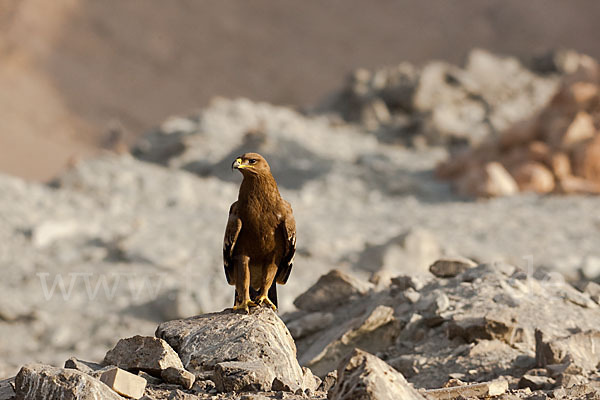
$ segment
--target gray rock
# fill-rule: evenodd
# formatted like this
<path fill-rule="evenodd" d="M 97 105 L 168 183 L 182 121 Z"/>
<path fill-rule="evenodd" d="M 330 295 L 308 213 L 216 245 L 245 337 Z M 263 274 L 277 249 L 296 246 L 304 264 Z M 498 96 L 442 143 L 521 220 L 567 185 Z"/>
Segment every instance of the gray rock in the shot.
<path fill-rule="evenodd" d="M 303 375 L 303 382 L 302 387 L 306 393 L 306 391 L 314 392 L 318 391 L 322 381 L 319 377 L 314 375 L 310 369 L 306 367 L 302 367 Z"/>
<path fill-rule="evenodd" d="M 118 400 L 123 398 L 111 390 L 108 386 L 84 373 L 73 369 L 63 369 L 40 364 L 29 364 L 22 367 L 16 377 L 15 382 L 17 399 L 49 399 L 54 398 L 59 399 L 70 399 L 93 400 L 100 398 L 111 400 Z"/>
<path fill-rule="evenodd" d="M 198 394 L 192 394 L 181 390 L 179 386 L 174 385 L 170 385 L 162 384 L 164 385 L 151 386 L 146 388 L 145 394 L 140 400 L 161 400 L 165 399 L 174 400 L 186 400 L 209 399 L 216 398 L 209 395 L 200 393 Z M 230 397 L 224 397 L 229 400 L 232 396 Z M 216 391 L 213 392 L 216 394 Z"/>
<path fill-rule="evenodd" d="M 227 310 L 219 313 L 208 314 L 182 320 L 169 321 L 160 325 L 156 332 L 156 336 L 166 340 L 180 355 L 186 369 L 195 373 L 213 370 L 220 376 L 214 378 L 221 391 L 231 387 L 269 387 L 275 378 L 292 387 L 300 387 L 303 382 L 303 372 L 296 359 L 296 347 L 290 334 L 283 323 L 273 311 L 264 307 L 255 308 L 249 315 L 244 315 Z M 238 381 L 236 374 L 240 376 Z"/>
<path fill-rule="evenodd" d="M 192 388 L 194 392 L 206 393 L 210 393 L 211 392 L 216 393 L 217 391 L 215 384 L 212 380 L 196 380 Z"/>
<path fill-rule="evenodd" d="M 193 385 L 195 380 L 195 375 L 183 369 L 178 369 L 174 367 L 169 367 L 161 371 L 161 377 L 165 382 L 182 386 L 186 389 L 191 389 Z"/>
<path fill-rule="evenodd" d="M 421 298 L 421 294 L 413 289 L 411 288 L 407 288 L 402 294 L 402 298 L 406 299 L 409 303 L 414 304 L 418 302 Z"/>
<path fill-rule="evenodd" d="M 155 375 L 160 376 L 161 372 L 170 367 L 181 370 L 184 369 L 181 361 L 178 355 L 167 342 L 159 338 L 136 335 L 133 337 L 119 340 L 115 347 L 108 352 L 105 357 L 103 363 L 106 365 L 114 365 L 127 370 L 142 370 Z"/>
<path fill-rule="evenodd" d="M 320 391 L 326 392 L 326 393 L 330 391 L 331 387 L 332 389 L 336 383 L 337 379 L 337 370 L 332 370 L 334 371 L 329 372 L 323 379 L 318 389 Z"/>
<path fill-rule="evenodd" d="M 115 366 L 113 365 L 110 365 L 106 366 L 97 370 L 92 370 L 91 372 L 87 372 L 87 374 L 93 377 L 93 378 L 100 379 L 102 375 L 106 372 L 111 370 L 115 368 Z"/>
<path fill-rule="evenodd" d="M 422 281 L 415 277 L 408 276 L 402 275 L 403 276 L 398 276 L 391 278 L 391 284 L 399 290 L 403 291 L 411 288 L 417 291 L 421 289 L 425 285 Z"/>
<path fill-rule="evenodd" d="M 148 384 L 151 384 L 156 385 L 162 383 L 162 379 L 155 377 L 143 371 L 138 371 L 137 375 L 143 378 L 147 381 Z"/>
<path fill-rule="evenodd" d="M 477 264 L 471 260 L 466 258 L 458 257 L 452 258 L 443 258 L 436 261 L 429 267 L 429 271 L 434 275 L 441 278 L 449 278 L 454 277 L 467 270 L 467 269 L 475 267 Z"/>
<path fill-rule="evenodd" d="M 448 327 L 448 332 L 449 338 L 460 337 L 469 342 L 472 342 L 478 339 L 498 339 L 509 343 L 517 326 L 517 321 L 515 315 L 509 311 L 492 313 L 480 318 L 454 318 L 450 323 Z"/>
<path fill-rule="evenodd" d="M 417 311 L 428 314 L 438 316 L 445 311 L 450 307 L 450 301 L 447 295 L 441 290 L 435 290 L 420 299 L 416 305 Z"/>
<path fill-rule="evenodd" d="M 302 310 L 311 311 L 320 311 L 333 308 L 343 302 L 348 301 L 355 297 L 364 295 L 371 289 L 372 285 L 357 279 L 338 270 L 333 270 L 325 275 L 321 276 L 315 284 L 294 301 L 294 305 Z"/>
<path fill-rule="evenodd" d="M 521 378 L 518 383 L 518 388 L 529 388 L 532 390 L 547 390 L 552 389 L 555 385 L 555 380 L 550 377 L 545 376 L 541 376 L 531 375 L 527 374 L 522 377 Z"/>
<path fill-rule="evenodd" d="M 567 373 L 559 375 L 556 379 L 554 386 L 570 387 L 575 386 L 582 386 L 588 383 L 590 380 L 589 378 L 580 374 L 570 374 Z"/>
<path fill-rule="evenodd" d="M 217 390 L 223 392 L 256 391 L 271 391 L 274 381 L 278 381 L 273 390 L 285 390 L 290 391 L 289 386 L 294 386 L 289 380 L 283 381 L 278 379 L 275 375 L 272 368 L 270 368 L 261 360 L 255 360 L 251 361 L 228 361 L 215 364 L 214 369 L 214 380 Z"/>
<path fill-rule="evenodd" d="M 403 355 L 386 361 L 388 364 L 398 371 L 404 376 L 409 379 L 419 373 L 419 365 L 423 358 L 418 356 L 412 355 Z"/>
<path fill-rule="evenodd" d="M 600 304 L 600 285 L 594 282 L 586 282 L 584 286 L 583 287 L 583 292 L 588 294 L 592 300 L 599 304 Z"/>
<path fill-rule="evenodd" d="M 387 108 L 394 110 L 412 110 L 412 96 L 418 82 L 418 69 L 409 63 L 403 63 L 396 66 L 384 68 L 372 72 L 364 69 L 358 69 L 349 77 L 345 87 L 331 99 L 325 107 L 335 109 L 346 119 L 350 121 L 361 122 L 373 128 L 378 126 L 371 126 L 388 120 L 379 118 L 373 122 L 372 118 L 378 116 L 376 112 L 374 116 L 369 112 L 374 99 L 382 103 Z"/>
<path fill-rule="evenodd" d="M 0 400 L 10 400 L 14 399 L 16 394 L 14 384 L 15 386 L 15 379 L 14 377 L 9 379 L 0 380 Z"/>
<path fill-rule="evenodd" d="M 288 392 L 296 393 L 297 391 L 302 392 L 302 389 L 300 387 L 288 384 L 284 382 L 283 382 L 277 378 L 275 378 L 272 383 L 271 390 L 281 392 L 281 391 Z M 312 388 L 313 384 L 311 381 L 311 386 Z"/>
<path fill-rule="evenodd" d="M 538 365 L 544 367 L 547 365 L 564 363 L 571 364 L 579 370 L 584 372 L 595 371 L 600 363 L 600 331 L 592 330 L 577 333 L 564 337 L 552 339 L 544 339 L 543 331 L 537 330 L 535 335 L 536 343 L 536 360 Z"/>
<path fill-rule="evenodd" d="M 380 359 L 368 353 L 357 349 L 352 353 L 342 362 L 338 368 L 338 379 L 328 399 L 335 400 L 370 399 L 376 400 L 393 399 L 424 399 L 424 397 L 411 386 L 402 375 Z"/>
<path fill-rule="evenodd" d="M 321 376 L 335 368 L 341 358 L 352 352 L 356 347 L 375 352 L 382 350 L 394 343 L 398 331 L 395 321 L 393 308 L 382 305 L 378 305 L 371 309 L 367 309 L 365 313 L 338 326 L 334 327 L 324 335 L 317 335 L 318 339 L 311 343 L 309 348 L 305 350 L 300 358 L 301 363 L 309 367 L 317 374 Z"/>
<path fill-rule="evenodd" d="M 74 357 L 72 357 L 65 361 L 64 368 L 73 369 L 89 374 L 95 371 L 102 369 L 104 366 L 100 364 L 92 362 L 86 361 L 81 360 Z"/>
<path fill-rule="evenodd" d="M 287 324 L 287 327 L 294 339 L 298 339 L 325 328 L 331 325 L 335 319 L 333 313 L 329 312 L 312 312 L 292 321 Z"/>

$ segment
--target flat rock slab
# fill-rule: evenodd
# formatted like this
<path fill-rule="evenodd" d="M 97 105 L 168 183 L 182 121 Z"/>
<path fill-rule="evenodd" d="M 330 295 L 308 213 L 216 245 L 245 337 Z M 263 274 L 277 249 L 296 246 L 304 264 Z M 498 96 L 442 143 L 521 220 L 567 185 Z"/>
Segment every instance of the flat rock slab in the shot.
<path fill-rule="evenodd" d="M 338 367 L 338 380 L 328 398 L 332 400 L 351 400 L 355 399 L 374 400 L 395 400 L 399 399 L 408 400 L 424 400 L 424 397 L 407 382 L 403 375 L 379 358 L 356 348 Z"/>
<path fill-rule="evenodd" d="M 116 392 L 126 397 L 137 399 L 141 398 L 144 394 L 147 382 L 144 378 L 130 373 L 117 367 L 114 367 L 107 371 L 106 371 L 101 375 L 100 380 Z"/>
<path fill-rule="evenodd" d="M 507 381 L 494 381 L 492 382 L 480 383 L 461 386 L 442 388 L 429 390 L 425 392 L 428 399 L 437 400 L 449 400 L 467 398 L 487 398 L 502 395 L 507 391 L 509 386 Z"/>
<path fill-rule="evenodd" d="M 454 257 L 450 258 L 443 258 L 436 261 L 428 268 L 430 272 L 437 277 L 444 278 L 449 278 L 454 277 L 465 271 L 469 269 L 477 266 L 477 264 L 471 260 L 466 258 L 460 257 Z"/>
<path fill-rule="evenodd" d="M 197 374 L 206 371 L 217 371 L 220 390 L 260 387 L 264 390 L 269 390 L 275 378 L 289 386 L 300 388 L 303 382 L 303 372 L 296 359 L 296 348 L 293 340 L 285 325 L 271 309 L 261 307 L 252 310 L 249 315 L 236 313 L 226 310 L 222 312 L 202 315 L 186 319 L 166 322 L 160 325 L 156 332 L 156 336 L 165 340 L 178 352 L 186 369 Z"/>
<path fill-rule="evenodd" d="M 120 396 L 103 383 L 82 372 L 72 369 L 63 369 L 41 364 L 29 364 L 22 367 L 15 379 L 16 393 L 16 399 L 63 399 L 94 400 L 98 399 L 115 400 L 123 400 Z"/>
<path fill-rule="evenodd" d="M 162 370 L 172 367 L 179 369 L 183 369 L 182 363 L 178 355 L 168 343 L 161 339 L 153 337 L 149 337 L 137 335 L 131 338 L 121 339 L 113 349 L 108 351 L 103 361 L 104 365 L 113 365 L 126 370 L 142 370 L 154 375 L 160 376 Z"/>

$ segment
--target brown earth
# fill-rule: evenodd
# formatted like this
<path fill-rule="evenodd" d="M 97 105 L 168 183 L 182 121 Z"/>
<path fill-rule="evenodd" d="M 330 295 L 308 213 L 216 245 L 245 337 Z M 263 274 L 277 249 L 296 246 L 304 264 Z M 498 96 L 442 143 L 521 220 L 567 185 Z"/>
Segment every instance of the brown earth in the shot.
<path fill-rule="evenodd" d="M 169 115 L 191 112 L 205 105 L 212 96 L 243 96 L 275 103 L 302 105 L 313 104 L 342 83 L 346 74 L 357 67 L 374 67 L 406 60 L 417 62 L 439 58 L 459 63 L 474 45 L 523 57 L 555 47 L 570 47 L 600 59 L 596 39 L 599 34 L 600 3 L 581 1 L 476 1 L 447 2 L 331 0 L 327 2 L 280 2 L 269 0 L 219 2 L 139 0 L 125 2 L 114 0 L 77 2 L 73 0 L 0 0 L 0 147 L 0 171 L 38 180 L 51 178 L 73 158 L 93 154 L 106 144 L 109 133 L 116 126 L 128 143 Z"/>

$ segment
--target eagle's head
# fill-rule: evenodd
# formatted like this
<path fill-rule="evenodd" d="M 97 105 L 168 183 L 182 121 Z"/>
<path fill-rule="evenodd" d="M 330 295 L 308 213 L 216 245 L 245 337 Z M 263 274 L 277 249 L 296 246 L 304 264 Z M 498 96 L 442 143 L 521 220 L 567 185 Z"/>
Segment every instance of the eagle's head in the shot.
<path fill-rule="evenodd" d="M 245 177 L 247 173 L 248 174 L 261 174 L 270 173 L 270 169 L 269 165 L 265 159 L 260 155 L 256 153 L 246 153 L 236 158 L 232 165 L 232 169 L 238 169 Z"/>

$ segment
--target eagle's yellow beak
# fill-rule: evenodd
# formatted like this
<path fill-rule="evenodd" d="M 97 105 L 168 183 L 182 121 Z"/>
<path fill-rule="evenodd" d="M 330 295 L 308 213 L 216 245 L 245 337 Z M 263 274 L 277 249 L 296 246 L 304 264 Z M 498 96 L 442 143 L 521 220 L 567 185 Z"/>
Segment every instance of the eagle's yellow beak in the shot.
<path fill-rule="evenodd" d="M 232 165 L 232 169 L 240 169 L 249 168 L 253 168 L 253 166 L 246 164 L 241 163 L 243 162 L 242 158 L 237 158 Z"/>
<path fill-rule="evenodd" d="M 232 169 L 238 169 L 242 164 L 242 160 L 241 158 L 237 158 L 232 164 Z"/>

